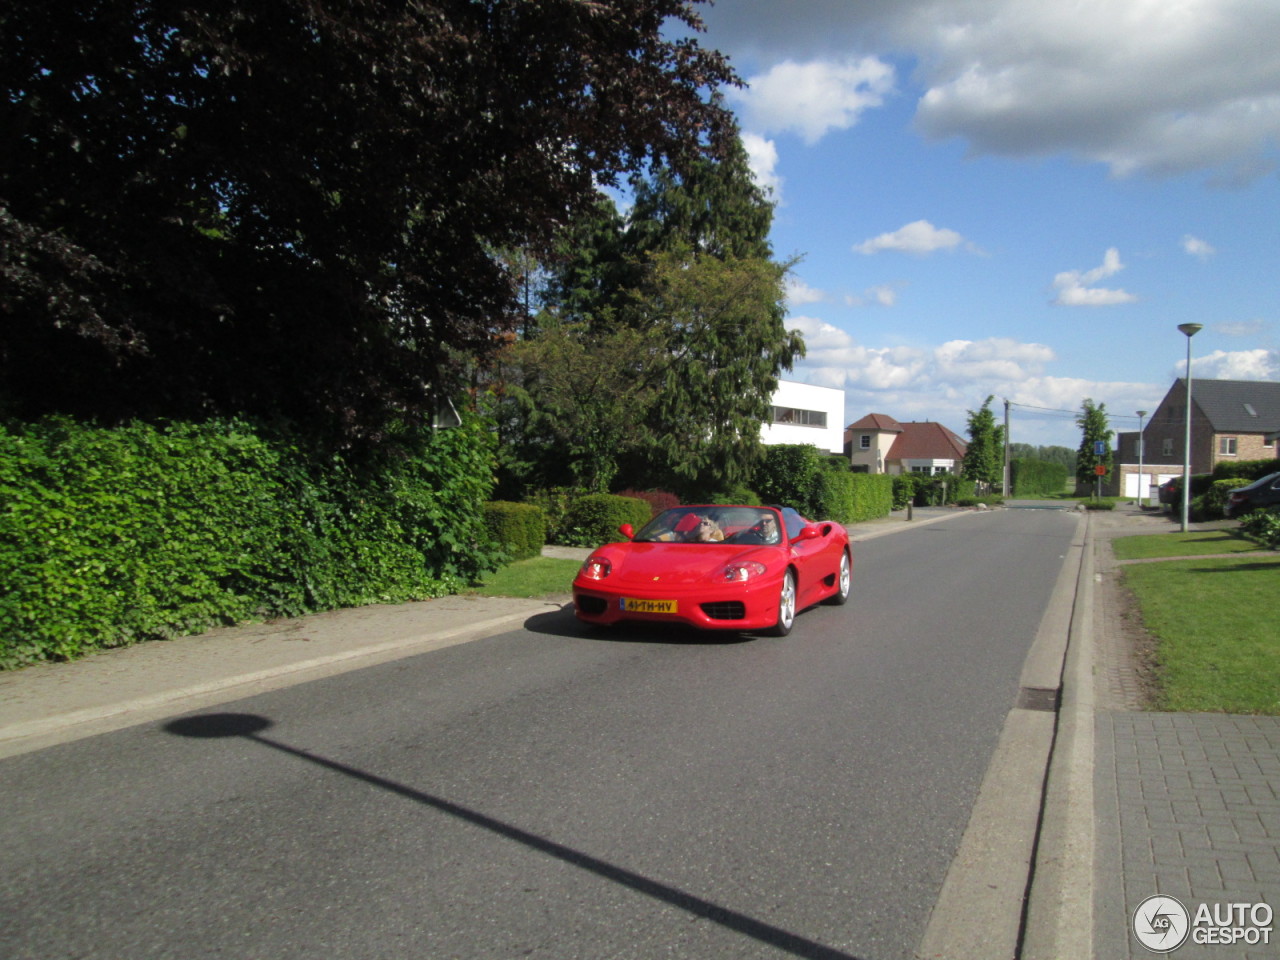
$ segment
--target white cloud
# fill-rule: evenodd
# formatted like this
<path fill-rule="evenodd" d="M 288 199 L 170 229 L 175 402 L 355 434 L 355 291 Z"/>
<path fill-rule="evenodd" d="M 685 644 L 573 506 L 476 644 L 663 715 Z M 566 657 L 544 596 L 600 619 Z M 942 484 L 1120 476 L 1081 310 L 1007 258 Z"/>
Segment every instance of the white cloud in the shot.
<path fill-rule="evenodd" d="M 883 413 L 900 420 L 935 420 L 964 435 L 967 412 L 978 408 L 989 395 L 997 397 L 992 409 L 1000 409 L 1003 398 L 1012 401 L 1011 437 L 1017 442 L 1078 446 L 1080 435 L 1074 420 L 1086 396 L 1106 405 L 1114 429 L 1127 430 L 1136 426 L 1136 409 L 1154 410 L 1169 385 L 1098 381 L 1050 375 L 1048 369 L 1057 356 L 1046 344 L 1020 342 L 1009 338 L 959 339 L 932 346 L 866 347 L 846 331 L 813 317 L 798 317 L 790 321 L 806 338 L 807 354 L 794 373 L 796 378 L 845 390 L 847 423 L 873 412 Z"/>
<path fill-rule="evenodd" d="M 755 181 L 775 203 L 780 203 L 783 180 L 776 171 L 779 158 L 776 143 L 753 133 L 743 133 L 742 142 L 747 155 L 748 167 Z"/>
<path fill-rule="evenodd" d="M 1013 156 L 1071 155 L 1108 165 L 1115 175 L 1170 175 L 1204 170 L 1223 183 L 1249 182 L 1275 169 L 1275 145 L 1280 139 L 1280 57 L 1275 56 L 1275 38 L 1280 36 L 1280 5 L 1273 0 L 1078 0 L 1072 3 L 1030 3 L 1023 0 L 808 0 L 803 4 L 721 3 L 706 11 L 708 42 L 768 65 L 786 57 L 796 70 L 834 69 L 885 50 L 899 51 L 917 64 L 916 81 L 924 89 L 917 108 L 917 126 L 930 137 L 965 139 L 974 152 Z M 809 137 L 830 128 L 812 121 L 806 125 Z M 779 91 L 770 101 L 775 112 L 786 102 Z"/>
<path fill-rule="evenodd" d="M 935 349 L 935 361 L 938 374 L 947 379 L 1019 382 L 1040 374 L 1046 364 L 1054 359 L 1054 352 L 1044 344 L 1022 343 L 1006 338 L 992 338 L 981 341 L 952 340 Z"/>
<path fill-rule="evenodd" d="M 1216 253 L 1215 248 L 1205 241 L 1187 233 L 1183 238 L 1182 245 L 1185 252 L 1202 260 L 1208 259 Z"/>
<path fill-rule="evenodd" d="M 964 237 L 954 230 L 934 227 L 928 220 L 919 220 L 908 224 L 891 233 L 885 233 L 856 245 L 852 248 L 856 252 L 869 255 L 886 250 L 894 250 L 919 255 L 927 254 L 939 250 L 952 250 L 964 244 Z"/>
<path fill-rule="evenodd" d="M 786 299 L 789 306 L 794 308 L 802 305 L 821 302 L 825 300 L 826 296 L 821 290 L 817 290 L 798 278 L 790 275 L 786 279 Z"/>
<path fill-rule="evenodd" d="M 895 287 L 891 285 L 879 285 L 868 289 L 867 292 L 871 299 L 880 306 L 891 307 L 895 305 L 897 300 L 897 291 Z"/>
<path fill-rule="evenodd" d="M 1093 287 L 1097 282 L 1115 274 L 1124 268 L 1116 248 L 1110 248 L 1105 252 L 1103 264 L 1096 268 L 1082 272 L 1077 270 L 1061 272 L 1054 277 L 1053 286 L 1058 292 L 1053 302 L 1060 305 L 1073 306 L 1105 306 L 1135 302 L 1138 298 L 1121 289 L 1110 289 Z"/>
<path fill-rule="evenodd" d="M 798 365 L 809 371 L 822 371 L 824 382 L 880 390 L 911 386 L 927 390 L 947 386 L 956 387 L 973 383 L 994 384 L 1015 384 L 1040 375 L 1045 365 L 1054 359 L 1054 352 L 1046 345 L 1020 342 L 1007 338 L 991 338 L 979 341 L 953 340 L 931 348 L 901 346 L 872 348 L 859 344 L 848 332 L 812 317 L 794 317 L 788 323 L 804 335 L 807 349 L 806 358 Z"/>
<path fill-rule="evenodd" d="M 845 305 L 852 308 L 859 308 L 871 305 L 886 307 L 894 307 L 897 302 L 899 285 L 891 284 L 880 284 L 868 288 L 860 295 L 851 294 L 844 297 Z"/>
<path fill-rule="evenodd" d="M 1239 380 L 1280 380 L 1280 350 L 1259 348 L 1251 350 L 1230 352 L 1215 351 L 1204 357 L 1192 358 L 1193 378 Z M 1185 359 L 1177 365 L 1177 376 L 1185 376 Z"/>
<path fill-rule="evenodd" d="M 801 64 L 788 60 L 776 64 L 763 74 L 748 78 L 746 89 L 728 92 L 729 99 L 738 105 L 745 129 L 765 133 L 797 133 L 808 144 L 813 144 L 830 131 L 847 129 L 855 125 L 865 110 L 880 106 L 894 84 L 894 68 L 875 56 L 841 61 L 815 61 Z"/>

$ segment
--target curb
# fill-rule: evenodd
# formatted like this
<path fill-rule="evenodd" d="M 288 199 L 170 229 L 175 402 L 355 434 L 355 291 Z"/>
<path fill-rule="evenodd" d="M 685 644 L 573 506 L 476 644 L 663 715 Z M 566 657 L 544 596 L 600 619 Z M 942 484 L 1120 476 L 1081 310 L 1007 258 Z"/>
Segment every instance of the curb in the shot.
<path fill-rule="evenodd" d="M 535 601 L 536 606 L 443 631 L 406 636 L 258 670 L 232 674 L 213 680 L 168 689 L 158 693 L 76 710 L 0 727 L 0 759 L 58 744 L 225 701 L 339 673 L 358 665 L 366 665 L 463 643 L 496 633 L 511 625 L 528 619 L 536 610 L 545 607 L 545 602 Z"/>

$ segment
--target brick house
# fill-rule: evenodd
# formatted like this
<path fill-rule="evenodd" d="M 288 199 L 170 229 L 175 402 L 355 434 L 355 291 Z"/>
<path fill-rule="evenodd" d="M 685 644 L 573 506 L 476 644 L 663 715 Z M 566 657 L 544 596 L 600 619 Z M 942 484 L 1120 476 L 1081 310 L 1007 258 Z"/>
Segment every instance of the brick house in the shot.
<path fill-rule="evenodd" d="M 1277 439 L 1280 434 L 1280 382 L 1194 379 L 1192 385 L 1191 473 L 1210 473 L 1219 462 L 1280 458 Z M 1149 497 L 1149 486 L 1183 474 L 1187 403 L 1185 377 L 1176 380 L 1143 429 L 1142 473 L 1148 488 L 1142 493 Z M 1139 475 L 1138 432 L 1118 434 L 1114 460 L 1116 467 L 1110 478 L 1109 494 L 1138 497 L 1141 483 Z"/>
<path fill-rule="evenodd" d="M 851 424 L 845 431 L 845 445 L 854 471 L 895 475 L 906 473 L 939 474 L 958 474 L 967 448 L 965 441 L 943 425 L 933 422 L 914 422 L 902 423 L 887 415 L 873 413 Z"/>

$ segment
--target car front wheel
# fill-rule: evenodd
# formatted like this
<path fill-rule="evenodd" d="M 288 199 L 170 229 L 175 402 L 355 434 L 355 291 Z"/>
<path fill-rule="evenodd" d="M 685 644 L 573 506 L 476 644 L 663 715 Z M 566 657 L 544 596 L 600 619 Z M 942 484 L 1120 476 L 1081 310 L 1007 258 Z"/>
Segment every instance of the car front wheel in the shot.
<path fill-rule="evenodd" d="M 791 631 L 796 615 L 796 583 L 794 573 L 790 569 L 785 574 L 780 593 L 778 616 L 776 624 L 770 631 L 771 635 L 781 637 L 787 636 Z"/>
<path fill-rule="evenodd" d="M 848 551 L 842 551 L 841 560 L 836 583 L 837 591 L 828 598 L 828 602 L 832 605 L 842 605 L 848 602 L 851 589 L 851 559 Z"/>

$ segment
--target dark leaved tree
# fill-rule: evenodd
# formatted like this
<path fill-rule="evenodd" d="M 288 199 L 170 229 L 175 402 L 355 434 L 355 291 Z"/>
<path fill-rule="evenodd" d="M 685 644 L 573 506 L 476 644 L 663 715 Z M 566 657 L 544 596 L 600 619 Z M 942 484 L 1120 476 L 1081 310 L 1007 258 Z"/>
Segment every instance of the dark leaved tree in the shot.
<path fill-rule="evenodd" d="M 557 230 L 596 201 L 596 188 L 656 160 L 683 170 L 715 142 L 730 119 L 713 93 L 737 79 L 720 55 L 662 32 L 669 19 L 697 29 L 696 0 L 443 0 L 421 3 L 351 4 L 340 0 L 8 2 L 0 16 L 0 381 L 0 410 L 26 417 L 56 411 L 109 418 L 242 412 L 294 421 L 343 440 L 376 439 L 389 423 L 422 416 L 517 317 L 521 293 L 498 250 L 546 250 Z"/>

